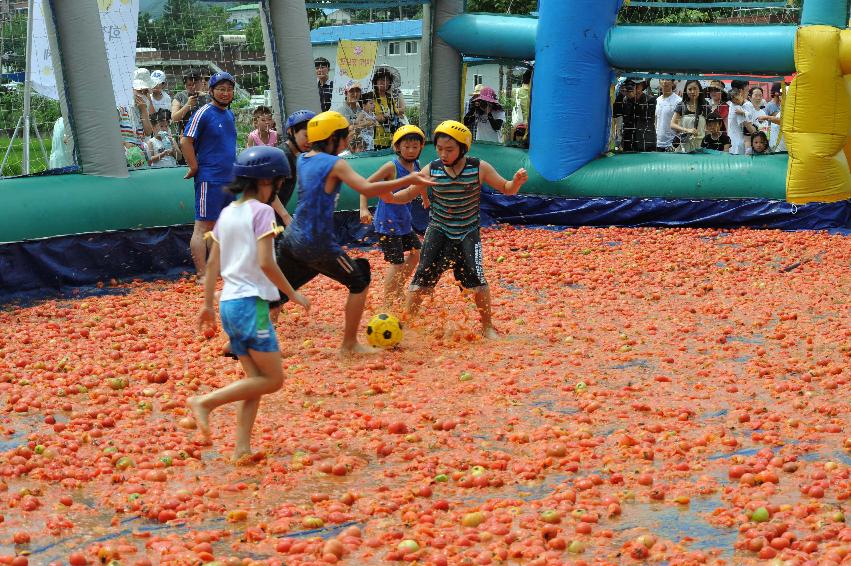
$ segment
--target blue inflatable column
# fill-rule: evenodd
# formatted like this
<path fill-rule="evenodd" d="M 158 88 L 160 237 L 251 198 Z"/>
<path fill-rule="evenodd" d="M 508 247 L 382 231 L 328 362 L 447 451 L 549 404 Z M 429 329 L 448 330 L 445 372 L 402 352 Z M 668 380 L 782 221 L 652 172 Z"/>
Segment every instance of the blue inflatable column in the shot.
<path fill-rule="evenodd" d="M 618 10 L 622 0 L 576 0 L 566 3 L 561 0 L 540 0 L 536 45 L 536 58 L 532 89 L 531 135 L 530 156 L 535 169 L 547 180 L 556 181 L 564 178 L 588 163 L 607 149 L 611 109 L 610 92 L 612 72 L 604 50 L 604 43 L 608 32 L 615 23 Z"/>

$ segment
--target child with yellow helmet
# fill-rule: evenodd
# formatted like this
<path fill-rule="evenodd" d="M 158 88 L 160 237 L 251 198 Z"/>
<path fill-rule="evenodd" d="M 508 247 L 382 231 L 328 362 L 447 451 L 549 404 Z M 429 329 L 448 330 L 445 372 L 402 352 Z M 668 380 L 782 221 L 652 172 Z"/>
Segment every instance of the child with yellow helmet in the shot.
<path fill-rule="evenodd" d="M 404 293 L 404 285 L 413 272 L 419 260 L 420 239 L 413 229 L 410 204 L 395 204 L 387 197 L 381 197 L 376 207 L 374 220 L 370 213 L 366 196 L 360 195 L 360 221 L 365 224 L 374 223 L 374 228 L 379 237 L 379 243 L 386 261 L 390 264 L 384 282 L 385 304 L 401 303 Z M 418 159 L 426 141 L 425 133 L 416 125 L 404 125 L 397 129 L 392 138 L 392 146 L 398 158 L 388 162 L 368 178 L 369 181 L 382 181 L 401 178 L 421 170 Z"/>
<path fill-rule="evenodd" d="M 436 182 L 431 186 L 412 186 L 392 195 L 392 202 L 405 203 L 423 194 L 430 202 L 430 219 L 423 244 L 420 262 L 411 284 L 406 306 L 409 313 L 415 314 L 425 295 L 431 293 L 443 272 L 452 267 L 456 279 L 463 288 L 472 291 L 481 319 L 483 335 L 489 339 L 497 338 L 498 334 L 492 322 L 491 297 L 484 273 L 480 231 L 480 206 L 481 188 L 484 183 L 505 195 L 515 195 L 528 179 L 527 171 L 521 167 L 509 181 L 502 177 L 489 163 L 467 155 L 472 143 L 472 132 L 460 122 L 450 120 L 442 123 L 434 130 L 434 142 L 438 156 L 427 169 Z"/>
<path fill-rule="evenodd" d="M 298 178 L 298 200 L 293 219 L 280 240 L 277 250 L 277 261 L 282 271 L 296 290 L 321 273 L 348 288 L 349 294 L 345 308 L 345 318 L 341 354 L 372 353 L 378 351 L 357 342 L 357 333 L 364 308 L 371 276 L 369 262 L 362 258 L 351 260 L 335 237 L 334 213 L 342 182 L 366 197 L 379 196 L 413 183 L 434 184 L 425 172 L 412 173 L 409 177 L 379 182 L 368 181 L 356 173 L 346 161 L 337 155 L 348 146 L 349 122 L 339 112 L 327 111 L 317 115 L 307 123 L 307 136 L 312 150 L 300 155 L 297 162 Z"/>

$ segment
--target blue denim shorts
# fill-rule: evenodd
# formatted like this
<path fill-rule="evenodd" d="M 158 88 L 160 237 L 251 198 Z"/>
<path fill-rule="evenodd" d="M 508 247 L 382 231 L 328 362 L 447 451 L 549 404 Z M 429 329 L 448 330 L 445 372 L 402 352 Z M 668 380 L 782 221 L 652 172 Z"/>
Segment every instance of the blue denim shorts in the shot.
<path fill-rule="evenodd" d="M 257 297 L 247 297 L 222 301 L 220 305 L 220 314 L 223 328 L 229 337 L 231 350 L 235 355 L 240 356 L 248 355 L 248 349 L 260 352 L 276 352 L 280 350 L 276 334 L 271 322 L 269 312 L 269 302 Z"/>

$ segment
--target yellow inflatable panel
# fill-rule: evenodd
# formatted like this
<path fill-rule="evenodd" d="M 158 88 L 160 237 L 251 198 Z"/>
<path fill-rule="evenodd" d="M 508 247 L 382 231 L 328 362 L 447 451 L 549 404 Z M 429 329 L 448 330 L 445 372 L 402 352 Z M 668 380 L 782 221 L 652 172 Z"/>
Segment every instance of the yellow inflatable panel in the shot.
<path fill-rule="evenodd" d="M 784 106 L 782 127 L 790 157 L 787 184 L 787 201 L 796 203 L 840 201 L 851 198 L 851 174 L 845 152 L 851 130 L 851 99 L 841 63 L 847 53 L 851 58 L 851 49 L 840 49 L 844 38 L 839 29 L 828 26 L 809 26 L 798 29 L 795 45 L 795 58 L 798 74 L 790 86 Z"/>

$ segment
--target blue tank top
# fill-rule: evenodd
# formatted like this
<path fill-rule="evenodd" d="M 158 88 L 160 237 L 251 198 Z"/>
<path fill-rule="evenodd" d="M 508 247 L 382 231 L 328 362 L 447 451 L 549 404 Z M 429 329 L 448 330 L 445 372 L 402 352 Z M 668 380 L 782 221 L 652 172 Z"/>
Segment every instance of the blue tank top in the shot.
<path fill-rule="evenodd" d="M 377 233 L 385 235 L 397 236 L 406 235 L 412 233 L 412 224 L 411 207 L 410 203 L 404 204 L 394 204 L 379 200 L 375 213 L 374 220 L 374 226 Z M 393 161 L 396 168 L 396 179 L 401 178 L 409 175 L 410 173 L 397 159 Z M 420 167 L 419 162 L 414 160 L 414 171 L 419 171 Z"/>
<path fill-rule="evenodd" d="M 343 251 L 335 237 L 334 214 L 340 190 L 339 182 L 331 194 L 325 192 L 326 179 L 340 157 L 323 153 L 319 153 L 309 157 L 304 154 L 299 155 L 297 160 L 298 182 L 298 201 L 292 222 L 285 233 L 284 238 L 290 248 L 305 255 L 307 259 L 341 255 Z"/>

